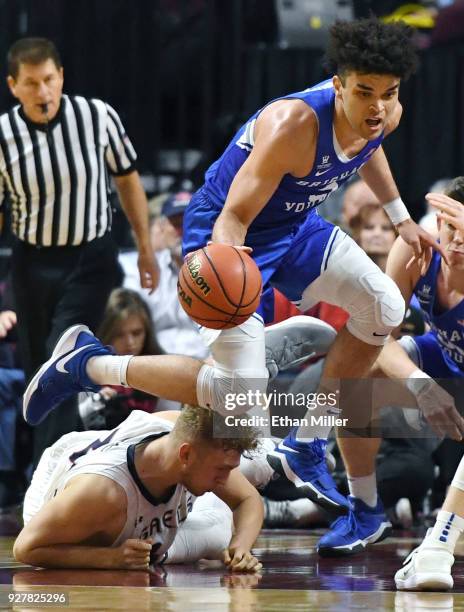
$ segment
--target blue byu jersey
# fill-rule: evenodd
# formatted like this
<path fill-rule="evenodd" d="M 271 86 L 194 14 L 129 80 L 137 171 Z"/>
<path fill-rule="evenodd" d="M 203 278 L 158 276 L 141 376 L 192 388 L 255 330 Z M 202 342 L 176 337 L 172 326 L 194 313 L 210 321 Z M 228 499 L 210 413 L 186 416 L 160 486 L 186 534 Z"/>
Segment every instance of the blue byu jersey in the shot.
<path fill-rule="evenodd" d="M 298 178 L 286 173 L 273 195 L 248 228 L 244 244 L 253 248 L 252 255 L 261 272 L 263 283 L 263 295 L 257 312 L 267 322 L 272 321 L 274 316 L 272 287 L 276 287 L 291 300 L 298 304 L 305 288 L 317 278 L 327 263 L 335 236 L 339 230 L 315 213 L 315 209 L 335 190 L 366 163 L 382 142 L 383 134 L 376 139 L 367 143 L 359 154 L 348 160 L 336 143 L 333 127 L 335 92 L 331 80 L 327 80 L 309 89 L 286 96 L 279 99 L 300 99 L 311 107 L 317 115 L 319 128 L 314 165 L 307 176 Z M 261 109 L 238 131 L 223 154 L 206 172 L 205 183 L 193 196 L 184 216 L 183 227 L 183 250 L 185 254 L 205 246 L 211 237 L 214 224 L 224 205 L 233 179 L 253 149 L 255 123 Z"/>
<path fill-rule="evenodd" d="M 431 329 L 429 333 L 414 339 L 420 350 L 424 347 L 424 362 L 429 366 L 424 370 L 430 375 L 445 377 L 438 365 L 441 358 L 437 355 L 435 367 L 429 358 L 434 354 L 430 341 L 432 336 L 440 348 L 443 360 L 446 364 L 451 375 L 458 376 L 464 375 L 464 300 L 449 310 L 442 310 L 436 302 L 437 284 L 437 278 L 440 270 L 441 256 L 435 250 L 431 263 L 424 277 L 420 278 L 414 290 L 416 296 L 424 313 L 424 317 Z M 426 343 L 422 348 L 421 337 Z M 428 352 L 429 360 L 425 357 Z"/>
<path fill-rule="evenodd" d="M 300 224 L 310 212 L 327 199 L 329 195 L 361 168 L 380 145 L 383 139 L 383 134 L 376 139 L 367 143 L 355 157 L 348 159 L 339 148 L 334 135 L 333 122 L 335 99 L 335 91 L 331 79 L 303 91 L 285 96 L 279 99 L 300 99 L 311 107 L 317 115 L 319 126 L 316 155 L 312 171 L 301 179 L 286 173 L 274 194 L 250 226 L 249 231 L 252 234 L 259 229 L 280 228 L 280 235 L 286 234 L 293 227 Z M 249 156 L 254 144 L 254 129 L 257 118 L 263 109 L 259 109 L 238 131 L 223 154 L 206 172 L 204 189 L 209 199 L 216 208 L 221 209 L 225 201 L 232 181 L 240 168 Z"/>

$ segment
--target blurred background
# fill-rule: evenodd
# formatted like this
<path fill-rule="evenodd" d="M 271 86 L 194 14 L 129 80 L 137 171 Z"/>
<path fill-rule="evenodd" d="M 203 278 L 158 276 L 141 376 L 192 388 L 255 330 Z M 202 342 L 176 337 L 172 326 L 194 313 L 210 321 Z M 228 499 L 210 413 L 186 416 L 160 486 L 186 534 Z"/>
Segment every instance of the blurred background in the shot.
<path fill-rule="evenodd" d="M 326 77 L 322 62 L 328 27 L 337 18 L 354 18 L 372 14 L 405 20 L 416 28 L 418 45 L 421 50 L 421 64 L 418 73 L 401 86 L 400 97 L 404 107 L 404 115 L 399 128 L 385 145 L 400 191 L 417 219 L 423 212 L 423 196 L 434 181 L 443 177 L 462 174 L 464 164 L 464 2 L 446 0 L 408 4 L 390 0 L 74 0 L 0 0 L 0 57 L 4 58 L 11 43 L 21 36 L 44 36 L 53 39 L 61 52 L 65 71 L 65 92 L 104 99 L 117 109 L 139 155 L 139 168 L 149 195 L 199 186 L 205 169 L 221 151 L 239 125 L 258 108 L 272 98 L 305 88 Z M 4 85 L 0 90 L 0 112 L 7 110 L 14 102 Z"/>
<path fill-rule="evenodd" d="M 387 21 L 400 19 L 413 26 L 421 60 L 418 72 L 401 86 L 400 97 L 404 110 L 400 126 L 384 143 L 400 191 L 416 221 L 426 213 L 424 195 L 431 189 L 444 190 L 450 178 L 464 173 L 464 0 L 426 0 L 410 4 L 391 0 L 0 0 L 0 55 L 3 80 L 0 89 L 0 114 L 17 104 L 6 88 L 6 54 L 11 44 L 25 35 L 52 38 L 60 51 L 64 66 L 65 93 L 99 98 L 111 104 L 119 114 L 138 155 L 138 168 L 149 199 L 151 243 L 161 269 L 162 284 L 151 297 L 140 288 L 131 231 L 113 191 L 113 233 L 120 251 L 119 262 L 126 292 L 114 294 L 112 304 L 123 298 L 132 303 L 140 320 L 149 320 L 144 333 L 160 343 L 148 353 L 170 352 L 203 357 L 205 349 L 194 326 L 177 301 L 177 275 L 181 262 L 182 215 L 194 190 L 202 184 L 204 171 L 218 157 L 238 127 L 269 100 L 308 87 L 328 77 L 322 62 L 330 25 L 338 18 L 349 20 L 374 14 Z M 24 376 L 19 365 L 0 360 L 0 511 L 19 505 L 31 473 L 31 434 L 20 415 Z M 321 215 L 337 222 L 359 239 L 359 243 L 375 261 L 385 260 L 396 234 L 378 211 L 378 202 L 367 186 L 358 181 L 337 192 L 319 210 Z M 100 398 L 79 407 L 83 428 L 104 428 L 98 419 L 117 413 L 121 421 L 136 402 L 142 405 L 148 398 L 126 397 L 118 390 L 112 408 Z M 0 298 L 4 297 L 3 308 L 8 310 L 11 241 L 7 205 L 0 210 Z M 308 313 L 340 329 L 348 315 L 321 303 Z M 296 314 L 296 308 L 276 291 L 275 322 Z M 424 324 L 419 312 L 410 307 L 405 322 L 408 334 L 423 334 Z M 364 225 L 376 226 L 383 239 L 374 246 L 362 238 Z M 14 331 L 0 342 L 8 357 L 18 359 Z M 8 403 L 1 394 L 8 370 L 23 378 L 8 387 Z M 442 497 L 455 469 L 442 470 L 438 489 Z M 421 475 L 425 488 L 415 506 L 420 507 L 430 486 Z M 435 213 L 428 213 L 428 230 L 436 228 Z M 411 486 L 410 459 L 406 460 L 408 478 L 404 490 Z M 148 317 L 136 300 L 141 296 L 149 309 Z M 362 206 L 370 207 L 362 218 L 357 216 Z M 415 450 L 420 466 L 427 463 Z M 442 501 L 430 502 L 426 500 L 432 510 Z M 148 409 L 162 409 L 161 401 Z M 428 470 L 433 481 L 434 465 Z M 395 506 L 397 498 L 386 505 Z"/>

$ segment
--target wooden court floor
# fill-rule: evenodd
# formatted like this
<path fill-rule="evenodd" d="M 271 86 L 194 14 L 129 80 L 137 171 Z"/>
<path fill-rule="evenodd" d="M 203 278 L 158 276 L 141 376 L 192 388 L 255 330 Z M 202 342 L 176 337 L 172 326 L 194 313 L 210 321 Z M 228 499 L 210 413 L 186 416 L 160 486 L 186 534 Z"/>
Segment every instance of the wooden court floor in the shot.
<path fill-rule="evenodd" d="M 29 610 L 46 608 L 36 606 L 29 607 L 19 604 L 11 605 L 7 603 L 7 594 L 30 592 L 34 594 L 63 592 L 68 596 L 69 603 L 58 608 L 65 610 L 149 610 L 195 612 L 253 612 L 257 611 L 288 612 L 312 610 L 338 612 L 346 610 L 365 610 L 369 611 L 464 610 L 464 545 L 458 549 L 459 556 L 454 567 L 455 587 L 453 593 L 399 593 L 395 591 L 393 576 L 403 559 L 419 540 L 411 534 L 398 534 L 358 555 L 344 559 L 320 559 L 315 551 L 315 545 L 322 532 L 287 530 L 263 530 L 255 549 L 264 566 L 261 575 L 231 575 L 215 562 L 192 566 L 166 566 L 151 573 L 130 571 L 66 570 L 40 570 L 18 564 L 12 558 L 13 527 L 0 524 L 0 540 L 0 609 Z"/>

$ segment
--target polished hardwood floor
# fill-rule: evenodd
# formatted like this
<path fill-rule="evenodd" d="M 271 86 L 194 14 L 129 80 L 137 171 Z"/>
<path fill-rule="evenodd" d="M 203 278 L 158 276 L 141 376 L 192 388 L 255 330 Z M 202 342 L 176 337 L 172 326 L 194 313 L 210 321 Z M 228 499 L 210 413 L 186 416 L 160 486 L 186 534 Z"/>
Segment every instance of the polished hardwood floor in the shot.
<path fill-rule="evenodd" d="M 315 551 L 315 545 L 322 531 L 270 530 L 262 532 L 255 549 L 264 566 L 260 575 L 230 574 L 217 562 L 207 562 L 193 566 L 166 566 L 150 572 L 79 570 L 42 570 L 24 566 L 15 562 L 12 555 L 15 527 L 15 519 L 0 521 L 0 603 L 0 609 L 5 609 L 6 593 L 28 591 L 44 593 L 63 591 L 69 596 L 69 604 L 63 610 L 131 610 L 242 612 L 269 611 L 273 612 L 313 610 L 334 612 L 363 609 L 369 611 L 464 610 L 464 546 L 459 545 L 457 562 L 454 567 L 455 587 L 452 593 L 400 593 L 395 591 L 393 576 L 403 559 L 418 542 L 418 534 L 398 532 L 396 536 L 372 547 L 363 553 L 344 559 L 321 559 Z M 27 609 L 18 604 L 12 610 Z"/>

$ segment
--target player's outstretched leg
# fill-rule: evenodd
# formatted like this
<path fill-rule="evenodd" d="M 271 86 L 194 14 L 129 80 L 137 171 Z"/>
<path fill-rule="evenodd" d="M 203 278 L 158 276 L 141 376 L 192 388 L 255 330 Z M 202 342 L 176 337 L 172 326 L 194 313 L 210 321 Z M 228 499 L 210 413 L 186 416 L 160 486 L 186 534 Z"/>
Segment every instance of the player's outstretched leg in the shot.
<path fill-rule="evenodd" d="M 98 391 L 101 387 L 95 384 L 87 375 L 86 366 L 88 359 L 100 355 L 113 355 L 112 349 L 104 346 L 85 325 L 74 325 L 66 330 L 59 339 L 50 358 L 36 373 L 30 382 L 25 392 L 23 400 L 23 414 L 26 421 L 33 426 L 42 422 L 50 411 L 68 397 L 82 391 Z"/>
<path fill-rule="evenodd" d="M 111 368 L 120 368 L 120 378 L 111 371 L 111 380 L 107 377 L 108 368 L 99 372 L 99 379 L 88 377 L 87 364 L 90 358 L 98 356 L 113 356 L 112 348 L 103 346 L 100 342 L 85 325 L 74 325 L 63 333 L 58 342 L 51 357 L 38 371 L 29 384 L 24 395 L 23 406 L 24 419 L 32 425 L 36 425 L 42 421 L 50 411 L 68 397 L 82 391 L 99 391 L 101 384 L 126 384 L 124 372 L 131 356 L 111 357 L 115 364 Z M 287 321 L 269 327 L 265 334 L 267 350 L 267 361 L 271 369 L 290 368 L 313 355 L 323 354 L 328 348 L 335 333 L 330 326 L 310 317 L 295 317 Z M 139 376 L 132 385 L 148 393 L 187 403 L 198 403 L 195 391 L 196 378 L 203 362 L 184 356 L 164 355 L 135 358 L 138 362 L 137 369 Z M 176 378 L 177 386 L 172 385 L 172 377 Z M 295 343 L 295 349 L 291 350 L 291 343 Z"/>

